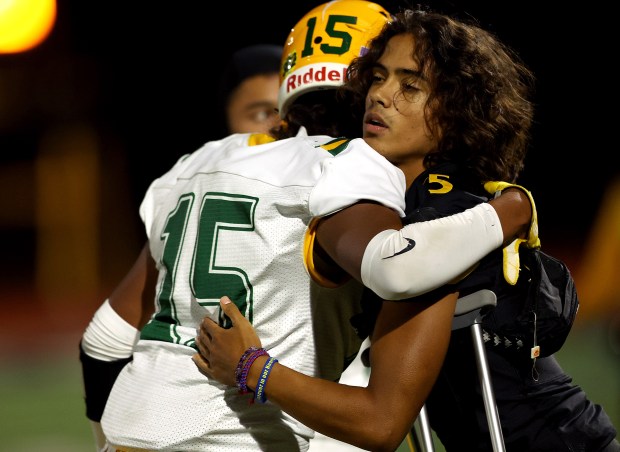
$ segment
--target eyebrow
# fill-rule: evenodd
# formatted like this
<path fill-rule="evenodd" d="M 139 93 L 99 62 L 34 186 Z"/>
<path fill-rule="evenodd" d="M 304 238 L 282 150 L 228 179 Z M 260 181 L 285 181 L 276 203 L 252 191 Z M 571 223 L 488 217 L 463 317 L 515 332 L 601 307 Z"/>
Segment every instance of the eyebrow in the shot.
<path fill-rule="evenodd" d="M 277 109 L 277 107 L 275 107 L 271 101 L 258 100 L 258 101 L 253 102 L 246 105 L 245 104 L 245 108 L 272 108 Z"/>
<path fill-rule="evenodd" d="M 426 79 L 423 74 L 422 71 L 405 68 L 397 68 L 394 72 L 399 75 L 403 75 L 417 78 L 421 80 L 426 81 Z M 389 70 L 385 66 L 380 63 L 375 63 L 373 68 L 377 69 L 381 69 L 387 72 Z"/>

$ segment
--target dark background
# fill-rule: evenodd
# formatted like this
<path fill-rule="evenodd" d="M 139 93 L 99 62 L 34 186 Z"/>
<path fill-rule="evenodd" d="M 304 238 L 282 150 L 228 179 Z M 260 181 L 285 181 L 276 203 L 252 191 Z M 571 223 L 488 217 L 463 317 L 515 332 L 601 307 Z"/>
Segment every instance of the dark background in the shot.
<path fill-rule="evenodd" d="M 221 65 L 232 51 L 250 43 L 283 43 L 291 27 L 319 1 L 280 2 L 273 0 L 248 3 L 192 1 L 172 2 L 59 0 L 57 25 L 43 45 L 22 54 L 0 56 L 0 165 L 7 167 L 35 161 L 46 131 L 80 123 L 94 128 L 100 138 L 99 150 L 103 168 L 101 217 L 104 242 L 123 233 L 134 238 L 124 247 L 128 255 L 138 251 L 143 239 L 137 208 L 149 182 L 169 168 L 179 157 L 222 133 L 214 128 L 215 91 Z M 594 2 L 576 9 L 562 4 L 529 0 L 492 2 L 474 0 L 453 2 L 428 2 L 433 9 L 465 17 L 472 16 L 518 51 L 537 76 L 536 117 L 531 150 L 520 182 L 531 190 L 538 205 L 542 243 L 561 253 L 579 252 L 599 207 L 602 194 L 618 170 L 607 158 L 614 127 L 612 116 L 600 107 L 615 95 L 610 67 L 611 33 L 605 25 L 606 14 Z M 4 248 L 9 257 L 3 261 L 0 279 L 28 278 L 32 271 L 36 223 L 3 221 L 9 214 L 0 215 L 0 231 L 15 238 Z M 1 193 L 14 202 L 0 204 L 1 211 L 15 209 L 15 197 L 23 197 L 22 207 L 33 199 L 19 177 L 14 193 Z M 125 233 L 119 230 L 114 204 L 124 198 L 116 210 L 128 208 L 122 220 Z M 381 3 L 393 12 L 407 2 L 391 1 Z M 122 274 L 129 260 L 121 258 L 123 265 L 113 276 Z M 114 250 L 104 245 L 104 255 Z"/>

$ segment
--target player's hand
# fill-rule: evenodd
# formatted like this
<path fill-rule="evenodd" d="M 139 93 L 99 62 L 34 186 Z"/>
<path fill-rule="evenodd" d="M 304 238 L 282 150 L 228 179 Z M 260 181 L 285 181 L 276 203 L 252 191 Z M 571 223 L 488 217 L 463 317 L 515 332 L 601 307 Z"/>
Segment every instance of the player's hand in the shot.
<path fill-rule="evenodd" d="M 530 191 L 519 185 L 501 181 L 490 181 L 484 184 L 485 190 L 489 193 L 498 196 L 504 189 L 511 188 L 517 188 L 523 191 L 529 198 L 532 210 L 530 226 L 527 237 L 524 239 L 519 238 L 515 240 L 503 249 L 503 271 L 505 279 L 509 284 L 514 285 L 518 280 L 520 268 L 519 247 L 523 242 L 527 248 L 540 248 L 541 244 L 538 234 L 538 227 L 537 212 L 534 200 Z"/>
<path fill-rule="evenodd" d="M 240 312 L 237 307 L 227 296 L 220 298 L 220 305 L 223 311 L 230 319 L 233 326 L 227 329 L 221 327 L 214 321 L 208 317 L 204 318 L 197 333 L 196 342 L 199 352 L 193 355 L 192 359 L 200 371 L 209 378 L 213 378 L 221 383 L 231 386 L 236 386 L 235 373 L 239 361 L 245 351 L 251 346 L 262 347 L 261 343 L 251 324 Z"/>

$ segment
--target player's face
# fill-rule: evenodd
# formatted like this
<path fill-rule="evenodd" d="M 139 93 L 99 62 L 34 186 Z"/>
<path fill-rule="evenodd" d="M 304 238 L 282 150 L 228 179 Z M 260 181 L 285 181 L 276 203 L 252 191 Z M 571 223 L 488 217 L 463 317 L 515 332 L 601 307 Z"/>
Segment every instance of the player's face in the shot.
<path fill-rule="evenodd" d="M 431 134 L 425 121 L 424 111 L 430 88 L 413 57 L 414 38 L 409 34 L 402 34 L 391 38 L 383 54 L 378 61 L 373 73 L 373 82 L 366 98 L 366 112 L 364 118 L 363 136 L 366 142 L 395 165 L 405 172 L 408 186 L 424 169 L 423 160 L 425 155 L 436 148 L 437 141 Z"/>
<path fill-rule="evenodd" d="M 236 133 L 259 132 L 266 133 L 277 124 L 279 117 L 277 113 L 277 106 L 279 82 L 278 73 L 259 75 L 246 78 L 232 93 L 228 103 L 227 116 L 230 133 Z"/>

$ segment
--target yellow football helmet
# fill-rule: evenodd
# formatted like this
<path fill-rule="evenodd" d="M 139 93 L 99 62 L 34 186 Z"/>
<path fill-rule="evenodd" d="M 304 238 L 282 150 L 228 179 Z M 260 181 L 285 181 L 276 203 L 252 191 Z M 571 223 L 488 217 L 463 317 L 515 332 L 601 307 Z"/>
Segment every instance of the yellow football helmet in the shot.
<path fill-rule="evenodd" d="M 383 7 L 373 2 L 361 0 L 335 0 L 323 4 L 314 8 L 301 19 L 290 32 L 284 46 L 280 70 L 279 111 L 281 117 L 285 116 L 288 108 L 297 97 L 309 91 L 334 88 L 343 84 L 347 68 L 353 59 L 365 52 L 368 42 L 380 32 L 391 16 Z"/>

